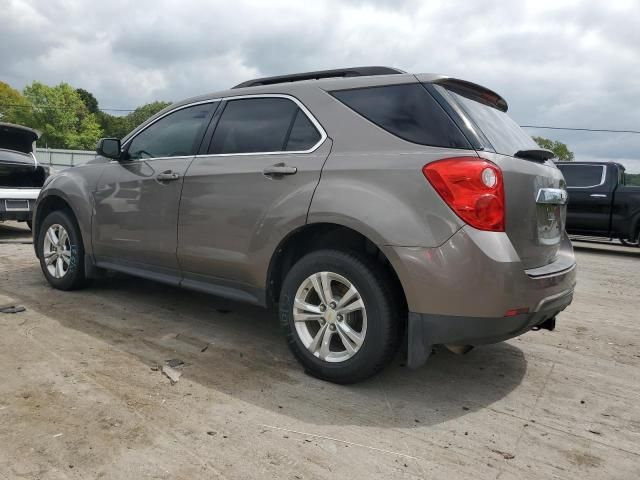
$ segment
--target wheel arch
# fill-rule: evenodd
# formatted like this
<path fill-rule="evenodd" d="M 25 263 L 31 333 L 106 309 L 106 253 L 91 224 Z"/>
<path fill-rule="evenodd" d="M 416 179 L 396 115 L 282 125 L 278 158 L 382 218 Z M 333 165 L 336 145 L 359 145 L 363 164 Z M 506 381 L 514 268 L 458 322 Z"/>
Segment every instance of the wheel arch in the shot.
<path fill-rule="evenodd" d="M 38 255 L 38 250 L 36 244 L 37 240 L 39 237 L 42 224 L 46 218 L 51 212 L 65 210 L 69 212 L 72 216 L 79 228 L 85 249 L 85 253 L 87 250 L 87 237 L 80 226 L 78 219 L 78 215 L 68 200 L 64 195 L 58 192 L 48 192 L 45 196 L 39 199 L 35 213 L 32 232 L 33 234 L 34 247 L 37 257 Z"/>
<path fill-rule="evenodd" d="M 308 253 L 321 249 L 331 249 L 348 252 L 356 252 L 367 257 L 376 262 L 389 276 L 394 292 L 397 296 L 403 309 L 406 310 L 406 297 L 399 277 L 391 262 L 379 247 L 369 237 L 350 227 L 335 223 L 323 223 L 306 224 L 288 234 L 280 243 L 272 256 L 267 273 L 267 305 L 274 305 L 278 303 L 282 285 L 287 272 L 295 262 Z"/>

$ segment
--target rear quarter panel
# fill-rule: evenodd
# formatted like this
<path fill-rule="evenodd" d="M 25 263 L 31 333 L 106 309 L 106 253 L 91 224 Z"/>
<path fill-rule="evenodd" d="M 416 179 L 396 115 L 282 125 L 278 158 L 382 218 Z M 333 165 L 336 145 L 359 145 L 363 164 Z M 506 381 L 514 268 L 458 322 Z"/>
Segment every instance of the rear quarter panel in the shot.
<path fill-rule="evenodd" d="M 320 88 L 305 91 L 303 102 L 307 104 L 334 142 L 332 150 L 323 170 L 321 179 L 312 200 L 308 219 L 309 223 L 327 222 L 342 225 L 356 230 L 378 245 L 417 246 L 431 247 L 441 245 L 464 224 L 444 202 L 427 181 L 422 172 L 422 167 L 426 164 L 442 158 L 467 155 L 477 157 L 476 151 L 431 147 L 410 143 L 391 134 L 360 116 Z"/>

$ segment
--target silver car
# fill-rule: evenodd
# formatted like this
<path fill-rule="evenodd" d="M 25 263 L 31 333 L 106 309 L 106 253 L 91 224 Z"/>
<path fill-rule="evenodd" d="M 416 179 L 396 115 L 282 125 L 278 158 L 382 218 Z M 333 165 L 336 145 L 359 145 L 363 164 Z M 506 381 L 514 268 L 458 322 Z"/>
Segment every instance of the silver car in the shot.
<path fill-rule="evenodd" d="M 539 328 L 554 329 L 556 316 L 571 303 L 577 270 L 571 244 L 564 230 L 566 194 L 563 176 L 550 159 L 554 154 L 540 148 L 508 117 L 506 100 L 488 89 L 469 82 L 438 75 L 415 75 L 385 67 L 364 67 L 256 79 L 228 90 L 181 101 L 158 113 L 121 140 L 105 138 L 98 143 L 96 160 L 49 178 L 38 199 L 34 225 L 34 244 L 46 280 L 58 290 L 80 288 L 108 269 L 254 304 L 277 307 L 286 338 L 294 355 L 313 376 L 340 383 L 360 381 L 383 368 L 404 341 L 410 368 L 423 364 L 436 344 L 466 346 L 496 342 Z"/>

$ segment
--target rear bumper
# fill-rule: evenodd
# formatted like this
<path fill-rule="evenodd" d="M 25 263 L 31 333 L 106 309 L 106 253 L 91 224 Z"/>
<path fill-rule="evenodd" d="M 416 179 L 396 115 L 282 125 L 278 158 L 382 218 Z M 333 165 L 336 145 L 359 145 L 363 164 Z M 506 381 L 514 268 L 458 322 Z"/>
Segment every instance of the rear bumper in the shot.
<path fill-rule="evenodd" d="M 502 318 L 509 309 L 526 309 L 532 313 L 541 309 L 540 303 L 545 299 L 573 289 L 576 282 L 576 264 L 570 240 L 564 235 L 555 261 L 543 267 L 525 270 L 507 235 L 501 232 L 484 232 L 465 226 L 438 248 L 381 246 L 397 274 L 404 291 L 409 311 L 424 314 L 471 317 Z"/>
<path fill-rule="evenodd" d="M 564 234 L 555 261 L 542 267 L 526 270 L 506 234 L 499 232 L 484 232 L 465 226 L 440 247 L 432 248 L 387 246 L 382 249 L 394 268 L 403 287 L 409 312 L 408 328 L 409 364 L 418 367 L 428 356 L 432 345 L 441 344 L 468 345 L 498 342 L 521 334 L 554 317 L 571 303 L 576 282 L 577 269 L 570 240 Z M 504 316 L 513 309 L 525 312 L 515 316 Z"/>
<path fill-rule="evenodd" d="M 24 221 L 31 220 L 36 201 L 40 192 L 40 188 L 0 188 L 0 220 L 15 220 Z"/>
<path fill-rule="evenodd" d="M 424 364 L 431 352 L 433 345 L 441 344 L 464 345 L 476 345 L 500 342 L 520 335 L 554 318 L 571 303 L 573 296 L 573 289 L 540 300 L 540 309 L 534 312 L 510 317 L 470 317 L 424 314 L 410 312 L 408 319 L 408 354 L 407 363 L 409 367 L 415 368 Z"/>

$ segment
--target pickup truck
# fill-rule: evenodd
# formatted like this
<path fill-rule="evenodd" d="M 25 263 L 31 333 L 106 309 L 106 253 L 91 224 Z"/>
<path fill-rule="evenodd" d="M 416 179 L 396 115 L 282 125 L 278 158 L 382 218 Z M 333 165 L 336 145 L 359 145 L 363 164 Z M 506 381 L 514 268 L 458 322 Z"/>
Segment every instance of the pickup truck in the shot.
<path fill-rule="evenodd" d="M 39 132 L 24 126 L 0 122 L 0 222 L 10 220 L 25 222 L 31 227 L 31 223 L 34 205 L 43 184 L 49 173 L 49 168 L 39 164 L 34 154 L 36 141 L 39 137 Z"/>
<path fill-rule="evenodd" d="M 567 210 L 566 229 L 569 234 L 607 237 L 611 239 L 618 238 L 624 245 L 640 247 L 640 186 L 626 185 L 625 166 L 611 162 L 557 162 L 556 164 L 564 176 L 569 197 Z"/>

